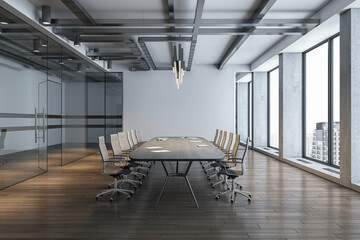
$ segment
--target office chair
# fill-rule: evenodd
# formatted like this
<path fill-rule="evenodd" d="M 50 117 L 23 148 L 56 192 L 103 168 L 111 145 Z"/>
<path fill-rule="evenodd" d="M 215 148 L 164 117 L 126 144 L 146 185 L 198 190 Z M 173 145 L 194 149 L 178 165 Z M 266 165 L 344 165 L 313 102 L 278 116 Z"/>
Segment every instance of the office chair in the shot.
<path fill-rule="evenodd" d="M 135 144 L 134 143 L 132 139 L 130 131 L 129 130 L 127 131 L 126 132 L 127 139 L 129 143 L 130 149 L 134 149 Z"/>
<path fill-rule="evenodd" d="M 138 145 L 138 141 L 135 134 L 135 130 L 131 129 L 130 131 L 131 137 L 135 147 L 139 146 Z"/>
<path fill-rule="evenodd" d="M 104 190 L 96 196 L 96 200 L 97 199 L 105 194 L 110 193 L 111 193 L 110 199 L 110 202 L 112 202 L 114 193 L 121 193 L 126 195 L 128 199 L 130 199 L 134 192 L 132 190 L 124 189 L 120 188 L 123 183 L 128 182 L 127 176 L 131 173 L 131 170 L 124 167 L 125 164 L 121 158 L 114 159 L 114 158 L 110 159 L 108 155 L 107 149 L 105 143 L 104 137 L 102 136 L 98 138 L 99 140 L 99 149 L 101 154 L 102 160 L 102 174 L 111 176 L 114 180 L 113 184 L 113 188 L 111 189 Z M 115 164 L 119 164 L 116 167 Z M 120 180 L 118 179 L 123 178 Z"/>
<path fill-rule="evenodd" d="M 217 148 L 218 147 L 220 143 L 222 138 L 223 130 L 220 130 L 219 136 L 216 142 L 214 142 L 214 144 Z M 206 170 L 210 165 L 211 167 L 212 162 L 206 162 L 202 164 L 202 168 L 203 168 L 205 174 L 207 173 Z"/>
<path fill-rule="evenodd" d="M 216 199 L 218 200 L 220 196 L 229 193 L 231 193 L 231 202 L 233 203 L 237 194 L 241 194 L 247 198 L 250 203 L 251 201 L 251 193 L 242 190 L 242 186 L 240 189 L 236 189 L 235 184 L 235 179 L 245 174 L 246 172 L 247 154 L 249 147 L 249 136 L 246 141 L 246 145 L 245 150 L 242 157 L 240 158 L 237 157 L 232 155 L 226 160 L 228 161 L 220 161 L 223 165 L 221 170 L 219 171 L 218 176 L 223 175 L 227 178 L 231 179 L 231 189 L 229 189 L 223 192 L 216 194 Z M 236 164 L 241 164 L 241 169 L 234 168 L 238 165 Z"/>
<path fill-rule="evenodd" d="M 220 144 L 222 139 L 223 134 L 223 130 L 220 130 L 219 138 L 218 139 L 216 144 L 217 148 Z"/>
<path fill-rule="evenodd" d="M 231 131 L 229 134 L 229 137 L 226 148 L 224 149 L 222 149 L 225 154 L 229 154 L 230 152 L 231 146 L 233 139 L 233 134 Z M 217 167 L 218 169 L 221 165 L 217 162 L 216 162 L 212 164 L 213 169 L 215 172 L 215 173 L 207 177 L 208 180 L 210 180 L 215 177 L 217 176 L 217 171 L 216 173 Z"/>
<path fill-rule="evenodd" d="M 139 129 L 135 129 L 135 133 L 138 143 L 139 145 L 140 143 L 140 145 L 144 143 L 144 142 L 141 137 L 140 132 L 140 130 Z"/>
<path fill-rule="evenodd" d="M 225 131 L 223 132 L 223 136 L 220 146 L 219 147 L 222 151 L 224 148 L 224 146 L 226 141 L 227 135 L 227 131 Z"/>
<path fill-rule="evenodd" d="M 123 132 L 119 132 L 118 135 L 118 141 L 123 154 L 126 154 L 128 158 L 130 153 L 133 149 L 130 148 L 129 142 L 127 138 L 127 135 Z M 152 166 L 151 163 L 145 162 L 137 162 L 143 167 L 150 168 Z"/>
<path fill-rule="evenodd" d="M 131 175 L 133 175 L 137 177 L 141 180 L 141 178 L 145 178 L 147 176 L 144 174 L 137 171 L 141 170 L 148 172 L 149 170 L 149 168 L 142 167 L 141 164 L 134 162 L 129 159 L 127 154 L 123 154 L 121 150 L 121 148 L 118 137 L 118 134 L 110 134 L 111 145 L 114 158 L 118 157 L 122 157 L 127 163 L 127 167 L 131 169 L 132 171 Z"/>
<path fill-rule="evenodd" d="M 219 132 L 219 129 L 216 129 L 216 131 L 213 142 L 215 144 L 216 143 Z"/>
<path fill-rule="evenodd" d="M 210 187 L 215 188 L 215 186 L 221 184 L 219 183 L 223 183 L 227 184 L 227 178 L 223 178 L 225 177 L 221 175 L 220 176 L 218 174 L 218 173 L 222 168 L 225 165 L 221 163 L 229 160 L 229 158 L 237 157 L 236 156 L 240 143 L 240 135 L 238 134 L 236 134 L 235 139 L 235 141 L 231 152 L 225 152 L 225 158 L 221 161 L 217 161 L 212 164 L 212 168 L 213 168 L 215 172 L 218 168 L 220 170 L 218 171 L 217 171 L 215 176 L 217 176 L 221 177 L 220 178 L 220 180 L 214 183 L 210 183 Z M 208 179 L 210 180 L 210 179 L 214 177 L 214 175 L 210 175 Z M 229 162 L 229 164 L 233 164 L 230 162 Z M 229 167 L 231 165 L 227 166 Z"/>

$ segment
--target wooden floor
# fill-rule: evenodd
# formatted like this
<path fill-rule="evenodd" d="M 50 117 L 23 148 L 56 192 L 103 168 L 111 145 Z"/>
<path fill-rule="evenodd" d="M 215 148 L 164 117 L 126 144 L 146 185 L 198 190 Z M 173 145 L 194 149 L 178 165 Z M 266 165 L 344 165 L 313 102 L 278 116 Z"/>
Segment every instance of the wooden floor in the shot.
<path fill-rule="evenodd" d="M 250 150 L 248 172 L 241 180 L 244 189 L 251 191 L 254 200 L 249 205 L 246 199 L 239 196 L 234 204 L 230 203 L 229 198 L 222 198 L 216 202 L 214 195 L 221 190 L 221 186 L 214 190 L 208 187 L 208 183 L 198 163 L 194 163 L 190 173 L 190 180 L 201 207 L 196 209 L 191 196 L 183 179 L 171 179 L 159 207 L 155 209 L 154 204 L 160 190 L 164 175 L 161 164 L 157 163 L 152 169 L 142 188 L 138 189 L 133 199 L 129 201 L 123 196 L 114 199 L 111 205 L 107 198 L 96 201 L 94 197 L 112 181 L 110 177 L 101 175 L 101 161 L 98 153 L 62 167 L 51 166 L 48 173 L 0 191 L 0 239 L 338 239 L 360 239 L 360 194 L 283 163 Z"/>

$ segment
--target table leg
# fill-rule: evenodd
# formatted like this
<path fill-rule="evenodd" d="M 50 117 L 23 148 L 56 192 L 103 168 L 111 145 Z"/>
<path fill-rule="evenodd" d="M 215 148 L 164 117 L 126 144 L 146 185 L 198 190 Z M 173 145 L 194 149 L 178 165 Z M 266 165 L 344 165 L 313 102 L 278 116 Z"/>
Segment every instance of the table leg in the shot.
<path fill-rule="evenodd" d="M 169 173 L 163 161 L 161 161 L 163 167 L 166 174 L 166 177 L 163 184 L 161 191 L 157 200 L 155 208 L 157 208 L 157 207 L 162 196 L 169 179 L 169 177 L 184 177 L 186 181 L 187 184 L 197 208 L 199 208 L 199 206 L 196 198 L 189 180 L 187 176 L 189 171 L 192 164 L 192 161 L 189 161 L 189 162 L 184 173 L 178 173 L 178 171 L 175 172 L 177 173 Z M 178 170 L 178 169 L 179 168 L 175 169 Z"/>
<path fill-rule="evenodd" d="M 188 165 L 184 174 L 185 175 L 184 177 L 191 193 L 194 201 L 197 207 L 198 209 L 199 207 L 199 206 L 196 198 L 192 188 L 189 180 L 187 174 L 188 176 L 188 173 L 192 164 L 192 162 L 191 160 L 188 164 Z"/>
<path fill-rule="evenodd" d="M 166 177 L 163 184 L 162 189 L 157 200 L 155 208 L 157 208 L 158 205 L 163 193 L 168 181 L 169 177 L 169 175 L 166 167 L 163 161 L 161 161 L 163 167 L 166 174 Z"/>
<path fill-rule="evenodd" d="M 165 181 L 164 181 L 162 189 L 157 200 L 155 208 L 157 208 L 157 207 L 162 196 L 164 190 L 167 184 L 169 178 L 170 177 L 166 176 Z"/>

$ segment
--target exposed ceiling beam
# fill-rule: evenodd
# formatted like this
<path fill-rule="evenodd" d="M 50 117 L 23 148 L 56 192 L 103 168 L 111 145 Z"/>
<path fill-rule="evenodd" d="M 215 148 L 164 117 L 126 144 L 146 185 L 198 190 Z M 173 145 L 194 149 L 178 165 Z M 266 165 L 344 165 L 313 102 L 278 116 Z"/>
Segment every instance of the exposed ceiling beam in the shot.
<path fill-rule="evenodd" d="M 138 62 L 137 67 L 132 66 L 131 69 L 139 69 L 139 68 L 143 70 L 150 70 L 150 67 L 153 62 L 148 61 L 144 55 L 141 52 L 137 44 L 134 40 L 130 40 L 132 41 L 127 41 L 126 43 L 130 50 L 132 51 L 133 55 L 140 58 L 139 60 L 139 64 Z"/>
<path fill-rule="evenodd" d="M 130 37 L 118 36 L 110 36 L 112 37 L 106 36 L 82 36 L 79 38 L 80 42 L 124 42 L 124 43 L 132 40 L 131 39 Z M 75 40 L 75 37 L 71 38 L 71 37 L 68 38 L 71 40 Z"/>
<path fill-rule="evenodd" d="M 290 27 L 305 26 L 315 26 L 319 24 L 319 19 L 263 19 L 259 22 L 254 22 L 253 19 L 200 19 L 199 25 L 202 27 L 229 26 L 234 27 L 244 27 L 267 26 L 286 26 Z M 195 27 L 194 19 L 146 19 L 146 21 L 142 19 L 97 19 L 96 22 L 98 26 L 129 27 L 185 27 Z M 52 19 L 50 26 L 77 26 L 81 25 L 80 20 L 76 19 Z"/>
<path fill-rule="evenodd" d="M 127 28 L 105 27 L 54 27 L 53 32 L 56 34 L 64 36 L 69 37 L 76 35 L 104 35 L 102 36 L 111 35 L 121 35 L 125 36 L 138 35 L 169 35 L 173 36 L 184 35 L 194 35 L 193 29 L 185 28 L 168 29 L 162 28 Z M 199 28 L 197 35 L 245 35 L 247 36 L 252 35 L 266 35 L 270 34 L 277 35 L 297 34 L 302 34 L 306 33 L 307 29 L 305 28 L 289 28 L 265 28 L 261 29 L 249 28 Z"/>
<path fill-rule="evenodd" d="M 200 23 L 202 14 L 204 7 L 205 0 L 198 0 L 197 3 L 196 7 L 194 23 L 193 32 L 190 48 L 189 55 L 189 59 L 187 65 L 187 71 L 191 71 L 192 64 L 196 46 L 198 34 L 199 34 Z"/>
<path fill-rule="evenodd" d="M 139 41 L 139 44 L 145 56 L 145 58 L 150 66 L 153 70 L 156 70 L 156 66 L 155 65 L 148 49 L 145 42 Z"/>
<path fill-rule="evenodd" d="M 96 21 L 95 21 L 82 5 L 76 0 L 61 0 L 62 3 L 80 20 L 82 24 L 87 25 L 97 25 Z"/>
<path fill-rule="evenodd" d="M 219 62 L 218 67 L 220 70 L 224 68 L 225 65 L 230 59 L 245 42 L 248 38 L 251 35 L 245 35 L 243 36 L 238 36 L 235 40 L 231 45 Z M 252 15 L 250 19 L 252 19 L 254 23 L 255 22 L 260 22 L 265 15 L 270 9 L 276 1 L 277 0 L 262 0 L 259 5 L 255 11 Z M 256 28 L 254 27 L 253 27 L 249 29 L 249 32 L 254 32 Z"/>
<path fill-rule="evenodd" d="M 168 21 L 173 22 L 175 21 L 175 15 L 174 0 L 167 0 L 168 13 L 169 17 Z M 176 43 L 175 41 L 171 41 L 170 43 L 171 51 L 169 51 L 174 53 L 172 54 L 175 54 L 174 49 L 176 49 Z M 175 25 L 171 25 L 170 29 L 175 29 Z M 171 62 L 171 66 L 172 65 L 175 63 Z M 174 59 L 174 55 L 172 58 Z"/>
<path fill-rule="evenodd" d="M 137 41 L 142 42 L 190 42 L 192 38 L 190 37 L 141 37 L 137 39 L 139 40 Z"/>

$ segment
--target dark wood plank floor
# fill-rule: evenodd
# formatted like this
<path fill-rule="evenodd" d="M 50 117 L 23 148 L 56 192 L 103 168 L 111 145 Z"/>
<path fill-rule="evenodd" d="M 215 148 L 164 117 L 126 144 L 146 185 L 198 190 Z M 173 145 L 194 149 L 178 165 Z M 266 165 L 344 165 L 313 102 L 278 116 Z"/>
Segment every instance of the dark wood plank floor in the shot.
<path fill-rule="evenodd" d="M 195 207 L 186 185 L 183 179 L 170 179 L 167 189 L 157 209 L 153 208 L 165 175 L 158 162 L 152 169 L 142 188 L 138 189 L 133 199 L 129 201 L 120 195 L 111 205 L 106 198 L 95 201 L 95 195 L 107 186 L 112 178 L 100 175 L 101 163 L 99 153 L 62 167 L 52 166 L 48 173 L 6 189 L 0 192 L 0 239 L 338 239 L 360 239 L 360 194 L 250 150 L 248 172 L 241 180 L 243 188 L 252 192 L 253 202 L 249 204 L 245 198 L 238 197 L 235 203 L 231 204 L 228 197 L 216 201 L 214 195 L 221 190 L 221 186 L 214 190 L 210 189 L 198 163 L 194 163 L 190 173 L 190 179 L 199 202 L 200 208 Z"/>

